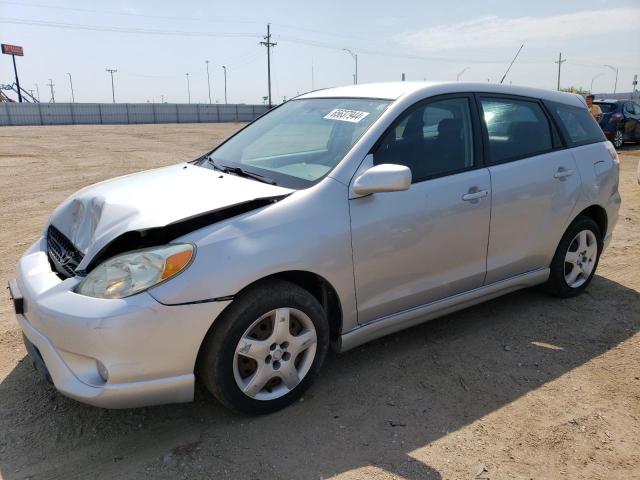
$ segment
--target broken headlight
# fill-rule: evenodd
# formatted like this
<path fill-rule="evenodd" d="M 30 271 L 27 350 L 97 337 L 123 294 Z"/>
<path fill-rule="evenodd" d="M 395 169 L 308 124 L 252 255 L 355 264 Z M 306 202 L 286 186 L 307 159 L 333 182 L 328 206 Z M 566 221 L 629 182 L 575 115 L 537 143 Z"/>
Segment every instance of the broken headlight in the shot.
<path fill-rule="evenodd" d="M 143 291 L 164 281 L 176 275 L 189 266 L 196 250 L 192 244 L 169 244 L 167 245 L 129 252 L 115 256 L 103 262 L 90 272 L 87 277 L 78 284 L 75 291 L 80 294 L 96 298 L 115 299 L 127 297 Z"/>

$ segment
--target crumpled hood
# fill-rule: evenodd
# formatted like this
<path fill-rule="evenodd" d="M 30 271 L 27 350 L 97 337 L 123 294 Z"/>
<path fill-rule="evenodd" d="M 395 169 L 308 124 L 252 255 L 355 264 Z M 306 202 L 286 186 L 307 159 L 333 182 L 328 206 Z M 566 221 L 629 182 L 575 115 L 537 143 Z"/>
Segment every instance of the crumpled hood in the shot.
<path fill-rule="evenodd" d="M 184 163 L 107 180 L 85 188 L 70 196 L 52 214 L 50 223 L 63 233 L 84 254 L 87 261 L 110 242 L 125 232 L 165 226 L 180 220 L 258 199 L 284 195 L 294 191 L 288 189 Z"/>

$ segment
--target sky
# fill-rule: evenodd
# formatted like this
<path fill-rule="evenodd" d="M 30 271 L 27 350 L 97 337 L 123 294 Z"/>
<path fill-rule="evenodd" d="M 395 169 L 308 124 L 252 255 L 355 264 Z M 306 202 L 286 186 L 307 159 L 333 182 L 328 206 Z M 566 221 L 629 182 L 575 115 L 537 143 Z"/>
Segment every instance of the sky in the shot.
<path fill-rule="evenodd" d="M 188 102 L 190 87 L 191 103 L 209 103 L 206 63 L 208 59 L 213 102 L 225 103 L 223 65 L 227 66 L 227 99 L 229 103 L 261 103 L 267 94 L 267 49 L 260 45 L 270 21 L 275 46 L 272 50 L 272 94 L 274 103 L 310 90 L 353 83 L 355 60 L 346 48 L 358 56 L 358 83 L 400 80 L 403 72 L 407 80 L 456 80 L 459 73 L 462 81 L 499 82 L 520 46 L 525 45 L 504 82 L 550 89 L 557 87 L 558 55 L 562 51 L 561 87 L 577 86 L 597 92 L 613 92 L 616 73 L 605 65 L 619 68 L 617 91 L 631 92 L 634 74 L 640 74 L 640 0 L 482 0 L 433 1 L 429 0 L 357 1 L 218 1 L 112 0 L 108 2 L 89 0 L 0 0 L 0 42 L 24 46 L 25 56 L 16 58 L 21 85 L 28 90 L 38 90 L 43 103 L 51 100 L 49 82 L 53 80 L 56 102 L 71 101 L 70 72 L 77 102 L 111 102 L 111 77 L 104 69 L 113 67 L 116 102 Z M 0 54 L 0 84 L 13 83 L 12 57 Z"/>

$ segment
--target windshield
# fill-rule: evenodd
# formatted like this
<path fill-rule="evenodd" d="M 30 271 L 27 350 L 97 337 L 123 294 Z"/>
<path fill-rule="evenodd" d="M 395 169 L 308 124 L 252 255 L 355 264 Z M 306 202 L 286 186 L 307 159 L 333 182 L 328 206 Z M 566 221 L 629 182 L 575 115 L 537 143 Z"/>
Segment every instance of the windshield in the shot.
<path fill-rule="evenodd" d="M 202 167 L 229 169 L 232 174 L 234 168 L 246 173 L 253 174 L 288 188 L 305 188 L 317 182 L 334 168 L 356 141 L 379 117 L 390 102 L 385 100 L 342 98 L 294 99 L 265 115 L 228 140 L 209 155 L 210 162 L 203 162 Z"/>

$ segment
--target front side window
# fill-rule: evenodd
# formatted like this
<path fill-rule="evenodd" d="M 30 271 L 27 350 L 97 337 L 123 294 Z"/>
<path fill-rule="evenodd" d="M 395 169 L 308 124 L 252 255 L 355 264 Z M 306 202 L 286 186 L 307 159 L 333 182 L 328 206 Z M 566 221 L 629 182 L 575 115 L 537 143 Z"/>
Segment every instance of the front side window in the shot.
<path fill-rule="evenodd" d="M 201 166 L 239 168 L 247 172 L 258 175 L 286 188 L 306 188 L 322 178 L 334 168 L 358 139 L 379 118 L 390 102 L 386 100 L 355 98 L 318 98 L 292 100 L 263 116 L 213 151 L 209 157 L 214 162 L 203 162 Z"/>
<path fill-rule="evenodd" d="M 374 164 L 396 164 L 408 166 L 412 173 L 413 184 L 429 178 L 458 172 L 472 167 L 474 163 L 472 129 L 469 98 L 453 98 L 433 102 L 413 108 L 399 117 L 394 127 L 385 134 L 374 154 Z"/>
<path fill-rule="evenodd" d="M 491 98 L 482 98 L 481 103 L 488 136 L 489 156 L 489 163 L 495 164 L 543 153 L 552 149 L 552 136 L 550 126 L 545 114 L 539 104 L 533 101 Z"/>
<path fill-rule="evenodd" d="M 570 147 L 605 141 L 606 139 L 600 127 L 591 114 L 586 108 L 573 106 L 554 102 L 546 102 L 548 107 L 562 131 L 565 138 Z"/>

